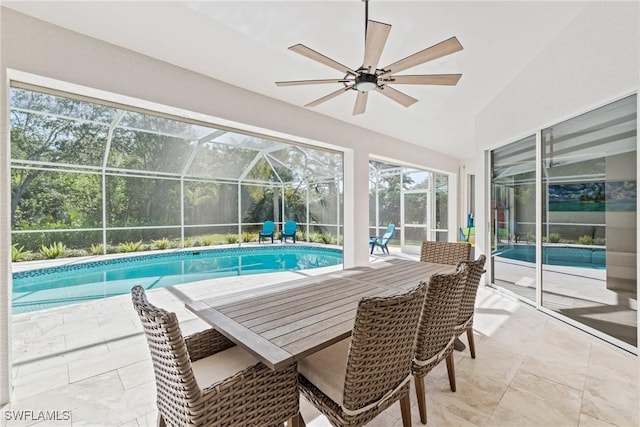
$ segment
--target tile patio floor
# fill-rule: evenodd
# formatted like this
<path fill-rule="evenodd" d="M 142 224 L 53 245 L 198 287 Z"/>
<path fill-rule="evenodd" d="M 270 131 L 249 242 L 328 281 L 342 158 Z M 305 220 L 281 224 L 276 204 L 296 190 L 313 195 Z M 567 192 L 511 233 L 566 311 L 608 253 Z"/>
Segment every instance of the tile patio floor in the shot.
<path fill-rule="evenodd" d="M 445 363 L 441 364 L 426 377 L 429 426 L 640 426 L 639 405 L 639 363 L 638 358 L 489 288 L 479 288 L 475 324 L 477 360 L 471 359 L 468 351 L 455 353 L 457 392 L 449 391 Z M 156 420 L 154 377 L 147 346 L 128 295 L 13 317 L 13 402 L 0 408 L 0 426 L 153 426 Z M 189 334 L 207 326 L 184 309 L 186 300 L 233 293 L 260 286 L 276 286 L 280 282 L 317 274 L 328 269 L 229 278 L 148 291 L 149 298 L 153 303 L 177 313 L 184 333 Z M 16 411 L 57 411 L 70 411 L 70 420 L 41 422 L 13 420 Z M 381 427 L 402 426 L 399 405 L 394 405 L 368 425 Z M 301 406 L 304 419 L 309 427 L 329 426 L 327 420 L 302 399 Z M 415 393 L 412 388 L 412 417 L 414 426 L 420 426 Z"/>

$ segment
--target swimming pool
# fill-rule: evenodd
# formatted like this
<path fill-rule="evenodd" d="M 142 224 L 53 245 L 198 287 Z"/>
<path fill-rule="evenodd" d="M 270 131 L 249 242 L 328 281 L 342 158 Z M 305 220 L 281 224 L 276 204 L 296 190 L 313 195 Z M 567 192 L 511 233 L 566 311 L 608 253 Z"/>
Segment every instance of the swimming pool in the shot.
<path fill-rule="evenodd" d="M 336 265 L 343 262 L 343 252 L 338 249 L 299 245 L 279 245 L 258 247 L 193 250 L 151 254 L 111 259 L 13 273 L 12 313 L 23 313 L 129 293 L 133 285 L 141 285 L 147 289 L 163 287 L 207 279 L 283 271 L 308 269 Z"/>
<path fill-rule="evenodd" d="M 601 247 L 550 246 L 543 246 L 543 264 L 588 268 L 597 269 L 606 269 L 606 249 Z M 528 262 L 535 263 L 535 245 L 523 245 L 521 246 L 511 246 L 503 247 L 496 251 L 494 255 L 506 258 Z"/>

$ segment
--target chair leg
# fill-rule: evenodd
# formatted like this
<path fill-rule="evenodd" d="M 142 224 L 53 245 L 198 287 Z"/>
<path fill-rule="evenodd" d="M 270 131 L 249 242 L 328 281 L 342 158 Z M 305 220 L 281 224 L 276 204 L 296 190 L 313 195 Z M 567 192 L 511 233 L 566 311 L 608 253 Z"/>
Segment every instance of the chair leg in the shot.
<path fill-rule="evenodd" d="M 446 362 L 451 391 L 454 392 L 456 391 L 455 370 L 454 365 L 453 352 L 451 352 L 446 358 Z"/>
<path fill-rule="evenodd" d="M 408 392 L 405 396 L 400 399 L 401 412 L 402 416 L 403 427 L 411 427 L 411 417 L 410 398 Z"/>
<path fill-rule="evenodd" d="M 474 337 L 473 332 L 473 328 L 471 324 L 467 329 L 467 335 L 469 346 L 470 351 L 472 359 L 476 359 L 475 348 Z"/>
<path fill-rule="evenodd" d="M 426 397 L 426 394 L 424 381 L 424 377 L 414 376 L 415 387 L 419 410 L 421 423 L 423 424 L 427 424 Z"/>
<path fill-rule="evenodd" d="M 287 423 L 287 427 L 300 427 L 299 419 L 300 415 L 298 414 L 296 414 L 289 419 Z"/>

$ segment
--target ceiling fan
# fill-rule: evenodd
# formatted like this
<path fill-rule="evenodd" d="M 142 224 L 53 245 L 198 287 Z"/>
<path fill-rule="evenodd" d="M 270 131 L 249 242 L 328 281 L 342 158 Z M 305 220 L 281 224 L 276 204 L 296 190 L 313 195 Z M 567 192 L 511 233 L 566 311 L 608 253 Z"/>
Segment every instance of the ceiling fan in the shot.
<path fill-rule="evenodd" d="M 464 49 L 455 36 L 422 50 L 382 68 L 378 68 L 378 63 L 391 28 L 391 25 L 368 19 L 368 0 L 363 0 L 365 4 L 365 47 L 363 63 L 358 69 L 352 69 L 302 44 L 293 45 L 288 49 L 308 58 L 345 73 L 344 77 L 340 79 L 305 80 L 276 82 L 276 86 L 292 86 L 337 83 L 341 83 L 343 87 L 325 96 L 305 105 L 305 107 L 314 107 L 337 96 L 350 90 L 354 90 L 358 92 L 354 106 L 353 115 L 361 114 L 365 112 L 368 95 L 370 91 L 378 92 L 406 107 L 413 105 L 418 100 L 391 87 L 390 84 L 451 85 L 456 85 L 462 74 L 399 75 L 395 74 L 410 68 Z"/>

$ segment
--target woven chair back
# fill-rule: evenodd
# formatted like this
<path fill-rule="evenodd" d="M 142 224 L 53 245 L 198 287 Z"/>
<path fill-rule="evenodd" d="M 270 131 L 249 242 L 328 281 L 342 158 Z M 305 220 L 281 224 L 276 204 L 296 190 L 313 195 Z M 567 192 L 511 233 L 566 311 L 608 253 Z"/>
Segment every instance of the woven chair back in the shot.
<path fill-rule="evenodd" d="M 477 260 L 471 261 L 461 261 L 460 264 L 466 264 L 468 269 L 466 282 L 462 298 L 462 302 L 459 311 L 457 324 L 460 325 L 464 324 L 472 318 L 474 314 L 476 297 L 478 288 L 482 274 L 485 272 L 484 267 L 486 261 L 486 257 L 483 253 Z"/>
<path fill-rule="evenodd" d="M 416 329 L 424 301 L 427 284 L 422 283 L 414 289 L 404 294 L 388 297 L 375 297 L 362 299 L 359 304 L 352 334 L 352 339 L 348 356 L 343 401 L 343 406 L 350 410 L 357 410 L 377 401 L 407 380 L 411 372 L 411 364 L 414 352 Z"/>
<path fill-rule="evenodd" d="M 419 367 L 414 366 L 414 374 L 419 373 L 424 375 L 453 349 L 454 328 L 457 324 L 459 309 L 466 281 L 467 265 L 461 265 L 454 274 L 436 274 L 431 276 L 419 325 L 416 341 L 416 360 L 423 361 L 434 359 L 432 363 Z"/>
<path fill-rule="evenodd" d="M 132 299 L 133 305 L 141 321 L 150 351 L 156 380 L 158 409 L 165 420 L 184 420 L 185 425 L 190 423 L 192 417 L 186 409 L 191 406 L 195 406 L 200 398 L 200 390 L 196 382 L 192 371 L 190 359 L 175 313 L 171 313 L 157 307 L 148 302 L 144 289 L 140 286 L 135 286 L 132 290 Z"/>
<path fill-rule="evenodd" d="M 463 242 L 450 242 L 428 241 L 422 241 L 420 262 L 430 262 L 443 264 L 456 265 L 460 261 L 465 261 L 470 259 L 470 251 L 471 247 L 469 243 Z"/>

